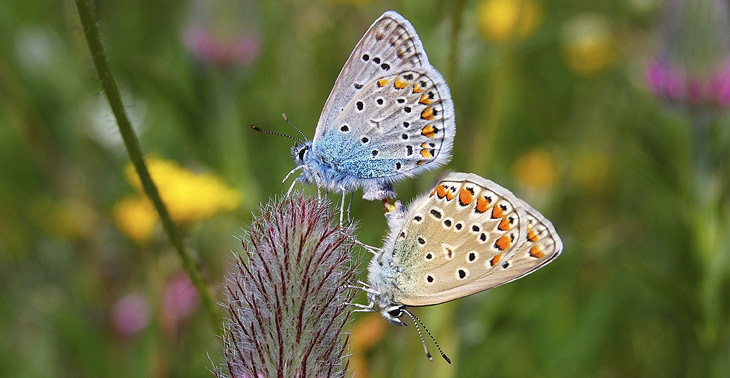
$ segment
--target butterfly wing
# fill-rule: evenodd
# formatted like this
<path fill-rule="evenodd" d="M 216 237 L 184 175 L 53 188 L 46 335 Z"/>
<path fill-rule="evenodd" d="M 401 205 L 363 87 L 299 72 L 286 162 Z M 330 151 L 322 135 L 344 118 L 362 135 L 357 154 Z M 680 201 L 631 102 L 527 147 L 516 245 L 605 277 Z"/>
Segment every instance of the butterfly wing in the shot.
<path fill-rule="evenodd" d="M 321 114 L 313 142 L 313 150 L 316 155 L 346 174 L 356 178 L 390 178 L 413 175 L 424 169 L 434 168 L 448 162 L 455 133 L 454 109 L 449 89 L 440 73 L 430 65 L 422 44 L 412 25 L 398 13 L 389 10 L 376 20 L 354 49 L 338 78 Z"/>
<path fill-rule="evenodd" d="M 433 305 L 469 295 L 512 281 L 533 272 L 556 258 L 562 250 L 562 243 L 551 223 L 525 202 L 517 198 L 508 190 L 491 181 L 473 174 L 451 173 L 444 178 L 429 195 L 414 202 L 411 206 L 400 232 L 394 235 L 393 262 L 400 270 L 396 280 L 396 301 L 411 306 Z"/>

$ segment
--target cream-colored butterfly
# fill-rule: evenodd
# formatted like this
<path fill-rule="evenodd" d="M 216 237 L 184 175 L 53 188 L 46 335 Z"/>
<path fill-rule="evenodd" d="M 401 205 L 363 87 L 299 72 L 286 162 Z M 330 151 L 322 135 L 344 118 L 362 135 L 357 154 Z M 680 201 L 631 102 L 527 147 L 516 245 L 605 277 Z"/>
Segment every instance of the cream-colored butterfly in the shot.
<path fill-rule="evenodd" d="M 561 253 L 563 245 L 551 222 L 529 205 L 498 184 L 474 174 L 450 173 L 443 178 L 431 192 L 413 201 L 407 209 L 398 202 L 394 211 L 387 213 L 390 231 L 383 248 L 371 261 L 369 267 L 369 284 L 364 289 L 368 295 L 369 305 L 360 305 L 358 311 L 379 311 L 384 318 L 396 325 L 404 324 L 400 317 L 405 313 L 412 318 L 417 329 L 420 321 L 405 307 L 435 305 L 466 296 L 501 285 L 527 275 L 552 261 Z M 443 358 L 450 361 L 439 348 Z"/>

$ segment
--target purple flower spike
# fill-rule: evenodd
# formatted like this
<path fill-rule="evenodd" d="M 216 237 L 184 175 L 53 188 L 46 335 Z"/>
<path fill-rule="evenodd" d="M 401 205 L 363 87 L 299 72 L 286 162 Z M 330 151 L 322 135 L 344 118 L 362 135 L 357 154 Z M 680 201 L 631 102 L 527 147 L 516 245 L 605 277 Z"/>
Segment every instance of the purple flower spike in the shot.
<path fill-rule="evenodd" d="M 226 286 L 228 318 L 225 324 L 225 362 L 232 377 L 343 377 L 347 367 L 345 352 L 347 338 L 342 331 L 352 311 L 347 304 L 355 293 L 347 287 L 355 277 L 355 266 L 349 261 L 349 253 L 353 245 L 354 226 L 340 228 L 334 213 L 325 202 L 297 194 L 285 198 L 272 200 L 261 209 L 242 241 L 244 254 L 237 256 L 235 271 L 229 278 Z"/>
<path fill-rule="evenodd" d="M 680 105 L 693 109 L 708 108 L 723 109 L 730 106 L 730 16 L 726 2 L 721 0 L 668 0 L 662 25 L 658 53 L 644 72 L 648 87 L 657 97 L 673 105 Z"/>

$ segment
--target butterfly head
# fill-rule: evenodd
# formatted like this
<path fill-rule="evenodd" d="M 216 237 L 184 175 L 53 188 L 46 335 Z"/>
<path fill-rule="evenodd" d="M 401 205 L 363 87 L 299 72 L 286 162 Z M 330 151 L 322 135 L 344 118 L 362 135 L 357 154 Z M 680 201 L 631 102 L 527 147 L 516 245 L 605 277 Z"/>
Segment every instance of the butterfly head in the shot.
<path fill-rule="evenodd" d="M 395 325 L 406 325 L 400 318 L 404 313 L 404 305 L 391 305 L 381 308 L 380 314 L 389 322 Z"/>
<path fill-rule="evenodd" d="M 296 144 L 292 147 L 291 152 L 292 159 L 293 159 L 297 168 L 303 169 L 303 174 L 300 179 L 308 182 L 311 181 L 308 173 L 308 162 L 310 158 L 312 145 L 311 141 L 307 140 Z"/>
<path fill-rule="evenodd" d="M 293 146 L 291 150 L 291 155 L 297 166 L 304 165 L 306 164 L 306 160 L 311 152 L 311 141 L 304 141 Z"/>

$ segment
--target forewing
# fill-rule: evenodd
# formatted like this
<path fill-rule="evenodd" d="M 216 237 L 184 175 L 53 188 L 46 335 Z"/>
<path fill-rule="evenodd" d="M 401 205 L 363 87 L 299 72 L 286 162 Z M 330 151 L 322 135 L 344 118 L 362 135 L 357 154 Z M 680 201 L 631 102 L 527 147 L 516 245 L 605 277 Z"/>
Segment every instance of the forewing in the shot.
<path fill-rule="evenodd" d="M 395 265 L 402 268 L 397 281 L 400 297 L 394 298 L 400 303 L 416 306 L 437 304 L 479 292 L 511 281 L 526 275 L 553 260 L 562 251 L 562 244 L 551 223 L 538 212 L 504 188 L 493 182 L 472 174 L 453 173 L 446 176 L 426 198 L 412 205 L 405 224 L 396 239 L 393 253 Z"/>
<path fill-rule="evenodd" d="M 329 125 L 334 125 L 334 121 L 344 110 L 346 105 L 369 83 L 380 77 L 397 72 L 403 72 L 430 66 L 421 42 L 411 24 L 399 14 L 389 10 L 375 21 L 357 44 L 340 73 L 322 111 L 315 135 L 314 140 L 322 136 Z"/>
<path fill-rule="evenodd" d="M 455 132 L 454 111 L 449 89 L 440 73 L 430 65 L 417 34 L 410 23 L 396 12 L 386 12 L 371 27 L 355 48 L 340 74 L 321 115 L 313 143 L 316 154 L 339 169 L 357 178 L 377 178 L 415 174 L 421 169 L 433 168 L 446 162 L 449 158 Z"/>

